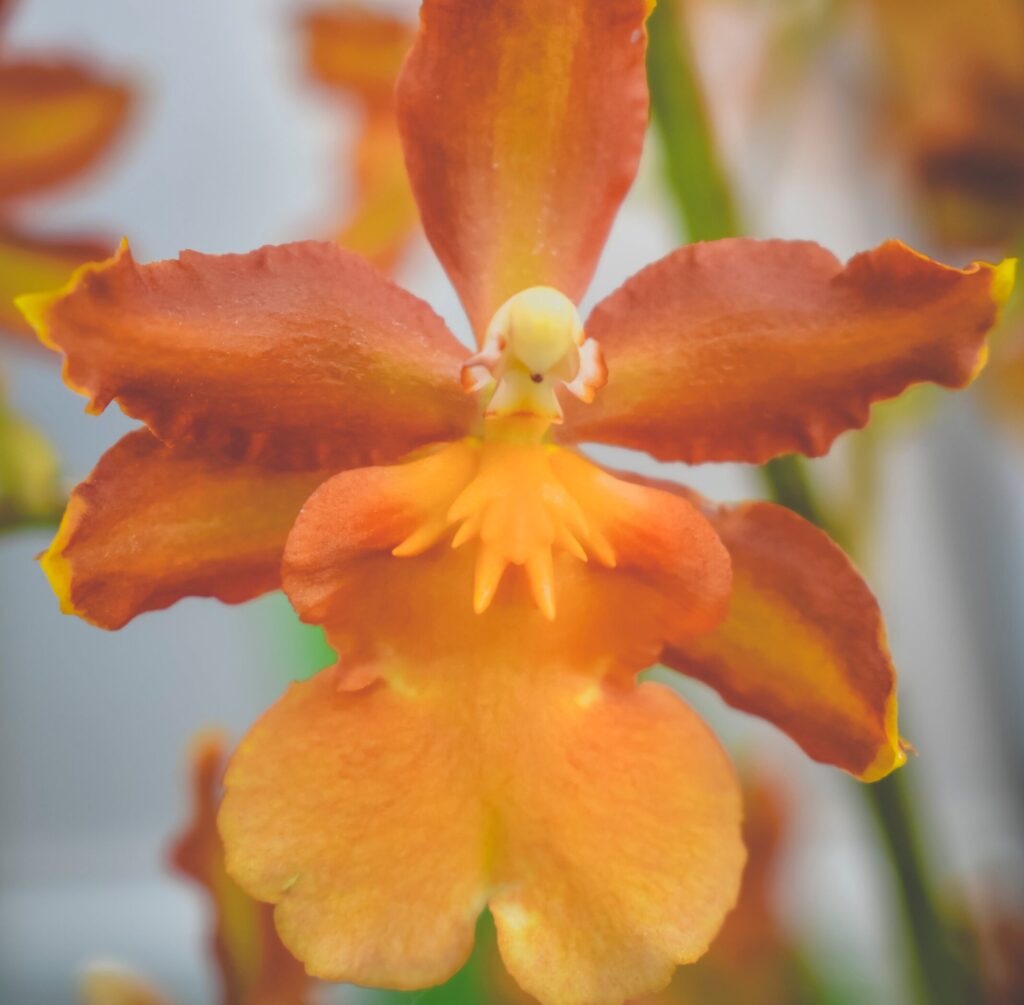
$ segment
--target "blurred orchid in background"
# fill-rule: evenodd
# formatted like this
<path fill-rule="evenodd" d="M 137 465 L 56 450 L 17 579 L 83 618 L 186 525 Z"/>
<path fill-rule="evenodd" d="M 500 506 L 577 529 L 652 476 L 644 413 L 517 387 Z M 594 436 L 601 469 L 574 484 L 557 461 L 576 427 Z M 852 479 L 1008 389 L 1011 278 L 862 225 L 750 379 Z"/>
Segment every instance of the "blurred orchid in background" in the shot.
<path fill-rule="evenodd" d="M 91 237 L 52 237 L 28 233 L 16 220 L 22 200 L 38 198 L 75 179 L 105 156 L 125 123 L 132 97 L 127 83 L 105 76 L 86 64 L 50 54 L 34 53 L 24 58 L 10 53 L 0 34 L 0 330 L 25 336 L 26 344 L 35 344 L 32 333 L 13 304 L 15 295 L 49 289 L 61 283 L 82 263 L 110 254 L 115 242 Z M 0 30 L 14 5 L 12 0 L 0 0 Z"/>
<path fill-rule="evenodd" d="M 210 924 L 209 955 L 219 984 L 216 1000 L 225 1005 L 305 1005 L 312 984 L 298 961 L 283 948 L 274 930 L 271 909 L 250 899 L 238 888 L 225 871 L 223 846 L 216 828 L 216 815 L 221 796 L 220 779 L 225 764 L 225 743 L 220 734 L 209 732 L 195 738 L 189 759 L 192 818 L 174 844 L 170 858 L 176 872 L 198 884 L 204 895 Z M 168 999 L 151 983 L 120 966 L 98 962 L 88 967 L 81 984 L 82 1005 L 167 1005 Z"/>
<path fill-rule="evenodd" d="M 393 93 L 401 66 L 414 38 L 414 29 L 401 19 L 376 12 L 367 7 L 335 4 L 310 11 L 303 21 L 309 74 L 339 99 L 357 102 L 360 118 L 354 150 L 343 151 L 343 172 L 351 177 L 352 191 L 348 209 L 335 237 L 342 246 L 358 252 L 386 272 L 392 270 L 414 235 L 419 231 L 417 206 L 408 182 L 394 110 Z"/>
<path fill-rule="evenodd" d="M 107 152 L 123 126 L 132 98 L 127 84 L 102 75 L 85 63 L 46 53 L 21 57 L 10 52 L 2 34 L 14 0 L 0 0 L 0 337 L 14 338 L 25 345 L 39 345 L 12 302 L 17 294 L 49 289 L 65 281 L 75 268 L 86 262 L 109 254 L 115 243 L 92 237 L 57 237 L 32 233 L 17 220 L 23 201 L 43 197 L 87 171 Z M 0 376 L 0 529 L 38 522 L 52 522 L 63 504 L 56 456 L 43 435 L 9 408 Z"/>

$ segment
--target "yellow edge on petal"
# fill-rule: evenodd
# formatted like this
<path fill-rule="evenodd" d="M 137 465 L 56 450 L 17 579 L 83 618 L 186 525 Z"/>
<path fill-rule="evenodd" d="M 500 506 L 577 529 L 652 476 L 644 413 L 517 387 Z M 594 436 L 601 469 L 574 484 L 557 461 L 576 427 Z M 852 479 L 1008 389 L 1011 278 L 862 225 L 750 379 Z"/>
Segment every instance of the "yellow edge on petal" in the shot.
<path fill-rule="evenodd" d="M 116 255 L 102 260 L 84 263 L 74 270 L 67 282 L 55 290 L 24 294 L 14 297 L 14 304 L 32 328 L 40 342 L 49 349 L 58 352 L 62 351 L 50 335 L 46 317 L 51 307 L 56 303 L 73 293 L 86 276 L 103 270 L 129 251 L 127 237 L 121 239 Z M 90 391 L 74 384 L 69 378 L 66 359 L 61 375 L 66 385 L 73 391 L 91 399 Z M 96 414 L 90 402 L 86 410 L 92 414 Z"/>
<path fill-rule="evenodd" d="M 993 278 L 991 288 L 991 294 L 997 306 L 1002 307 L 1007 303 L 1013 291 L 1016 279 L 1017 263 L 1017 258 L 1006 258 L 993 268 Z"/>
<path fill-rule="evenodd" d="M 80 521 L 85 505 L 82 500 L 73 496 L 69 501 L 56 535 L 48 549 L 39 556 L 40 565 L 59 601 L 62 613 L 79 617 L 92 624 L 97 624 L 76 607 L 71 599 L 71 586 L 72 574 L 71 565 L 63 554 L 73 532 Z"/>
<path fill-rule="evenodd" d="M 887 741 L 886 745 L 880 749 L 876 757 L 857 777 L 862 781 L 868 783 L 878 781 L 906 763 L 907 757 L 906 746 L 899 736 L 897 724 L 898 706 L 897 698 L 895 692 L 887 700 L 885 712 L 885 733 Z"/>

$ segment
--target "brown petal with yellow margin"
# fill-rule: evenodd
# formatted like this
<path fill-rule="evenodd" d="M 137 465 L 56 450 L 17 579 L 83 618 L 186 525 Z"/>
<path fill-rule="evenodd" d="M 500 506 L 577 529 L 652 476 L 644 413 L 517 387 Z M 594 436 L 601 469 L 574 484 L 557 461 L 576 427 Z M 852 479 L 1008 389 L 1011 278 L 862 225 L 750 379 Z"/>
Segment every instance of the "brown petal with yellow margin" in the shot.
<path fill-rule="evenodd" d="M 763 501 L 720 507 L 679 486 L 675 489 L 699 504 L 729 551 L 733 569 L 733 589 L 727 616 L 712 632 L 666 648 L 662 659 L 668 666 L 713 686 L 731 706 L 766 719 L 787 733 L 811 758 L 835 765 L 867 782 L 880 779 L 905 762 L 906 752 L 897 730 L 896 674 L 888 650 L 882 616 L 873 594 L 845 554 L 822 531 L 786 508 Z M 670 490 L 668 483 L 657 482 L 657 487 Z"/>
<path fill-rule="evenodd" d="M 854 257 L 844 266 L 822 247 L 808 242 L 732 239 L 686 246 L 644 269 L 595 307 L 585 329 L 600 345 L 608 367 L 608 383 L 591 405 L 567 401 L 563 440 L 607 442 L 644 450 L 663 460 L 763 462 L 781 453 L 825 454 L 838 434 L 867 424 L 871 403 L 898 395 L 914 382 L 930 381 L 946 387 L 964 387 L 976 375 L 985 359 L 985 340 L 1013 285 L 1013 261 L 997 266 L 977 263 L 963 270 L 946 267 L 893 240 Z"/>
<path fill-rule="evenodd" d="M 18 303 L 43 342 L 65 354 L 65 381 L 89 398 L 89 411 L 99 413 L 114 399 L 127 414 L 144 421 L 161 440 L 238 461 L 298 468 L 347 467 L 353 457 L 389 459 L 426 442 L 465 434 L 477 404 L 459 385 L 459 368 L 467 353 L 429 306 L 386 278 L 357 255 L 326 242 L 299 242 L 237 255 L 213 256 L 186 251 L 176 260 L 137 265 L 125 244 L 112 260 L 83 267 L 63 291 L 19 298 Z"/>
<path fill-rule="evenodd" d="M 280 561 L 288 533 L 305 499 L 332 471 L 274 470 L 259 466 L 229 463 L 164 445 L 145 429 L 130 433 L 106 453 L 90 476 L 74 490 L 56 538 L 42 558 L 42 565 L 64 609 L 108 630 L 118 628 L 144 611 L 164 608 L 187 596 L 212 596 L 229 603 L 243 602 L 280 586 Z"/>
<path fill-rule="evenodd" d="M 67 282 L 74 271 L 84 263 L 109 257 L 117 242 L 108 239 L 81 237 L 49 237 L 31 236 L 19 230 L 0 224 L 0 335 L 9 334 L 27 346 L 44 351 L 32 329 L 14 303 L 17 296 L 51 290 Z"/>

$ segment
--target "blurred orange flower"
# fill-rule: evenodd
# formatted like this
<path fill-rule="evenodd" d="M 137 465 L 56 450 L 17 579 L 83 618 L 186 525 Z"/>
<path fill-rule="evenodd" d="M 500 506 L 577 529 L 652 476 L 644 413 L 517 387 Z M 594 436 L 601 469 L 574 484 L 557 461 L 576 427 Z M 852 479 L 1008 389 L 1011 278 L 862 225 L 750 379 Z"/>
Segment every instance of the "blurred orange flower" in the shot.
<path fill-rule="evenodd" d="M 221 798 L 220 781 L 226 760 L 224 738 L 211 732 L 197 738 L 191 755 L 192 821 L 174 844 L 170 858 L 176 869 L 200 885 L 208 897 L 215 918 L 210 947 L 221 985 L 220 1000 L 226 1005 L 301 1005 L 306 999 L 311 983 L 302 966 L 282 945 L 274 929 L 271 908 L 249 898 L 228 875 L 224 862 L 224 849 L 216 825 L 216 817 Z"/>
<path fill-rule="evenodd" d="M 207 897 L 214 921 L 210 948 L 220 986 L 217 999 L 225 1005 L 304 1005 L 312 984 L 300 963 L 285 950 L 275 932 L 270 908 L 247 897 L 233 882 L 224 868 L 224 851 L 216 826 L 216 815 L 221 796 L 220 779 L 225 761 L 224 741 L 218 733 L 207 733 L 196 738 L 190 757 L 192 819 L 172 848 L 171 861 L 177 870 L 200 885 Z M 158 1005 L 166 1001 L 159 991 L 131 973 L 109 965 L 97 964 L 88 969 L 82 984 L 83 1005 Z"/>
<path fill-rule="evenodd" d="M 701 956 L 735 900 L 743 861 L 739 791 L 729 761 L 707 729 L 671 690 L 635 677 L 659 659 L 714 686 L 728 701 L 785 729 L 811 756 L 872 781 L 906 759 L 896 726 L 895 680 L 877 602 L 847 559 L 825 535 L 787 510 L 765 503 L 716 507 L 677 485 L 611 474 L 585 459 L 572 445 L 590 440 L 636 447 L 665 460 L 760 462 L 789 450 L 822 455 L 841 432 L 867 423 L 870 405 L 920 380 L 963 387 L 982 365 L 985 337 L 1012 282 L 1012 265 L 949 269 L 893 241 L 842 264 L 816 244 L 735 239 L 683 248 L 643 270 L 596 306 L 584 326 L 577 312 L 614 216 L 637 168 L 647 117 L 644 0 L 428 1 L 398 89 L 397 113 L 413 188 L 427 235 L 460 295 L 479 342 L 471 355 L 428 307 L 346 249 L 312 242 L 138 266 L 128 251 L 81 270 L 64 291 L 20 300 L 42 341 L 65 354 L 65 377 L 97 413 L 113 400 L 147 425 L 115 445 L 76 493 L 43 564 L 65 609 L 109 629 L 191 594 L 239 602 L 281 585 L 304 621 L 324 626 L 342 662 L 288 691 L 245 738 L 229 767 L 220 821 L 230 873 L 249 895 L 274 904 L 280 938 L 317 977 L 416 989 L 443 981 L 466 960 L 479 912 L 490 906 L 504 963 L 523 989 L 547 1003 L 617 1003 L 664 986 L 676 965 Z"/>
<path fill-rule="evenodd" d="M 1024 6 L 1017 0 L 977 0 L 967 5 L 960 0 L 867 0 L 878 42 L 883 107 L 894 148 L 904 151 L 926 211 L 925 218 L 942 238 L 961 245 L 998 245 L 1018 238 L 1024 230 Z"/>
<path fill-rule="evenodd" d="M 112 242 L 88 238 L 44 237 L 28 234 L 14 219 L 21 199 L 45 193 L 79 176 L 107 151 L 124 122 L 132 98 L 126 85 L 100 75 L 83 64 L 52 56 L 21 59 L 11 55 L 0 33 L 0 331 L 25 336 L 26 344 L 35 344 L 31 331 L 12 303 L 16 294 L 51 289 L 62 282 L 82 263 L 110 253 Z M 0 32 L 13 6 L 13 0 L 0 0 Z"/>
<path fill-rule="evenodd" d="M 414 38 L 414 29 L 402 20 L 356 6 L 336 4 L 310 12 L 303 21 L 309 70 L 313 77 L 341 98 L 355 99 L 363 116 L 355 152 L 353 206 L 335 236 L 339 244 L 358 252 L 385 271 L 391 271 L 419 227 L 417 206 L 408 182 L 394 110 L 394 88 L 401 66 Z M 346 154 L 346 169 L 351 161 Z"/>

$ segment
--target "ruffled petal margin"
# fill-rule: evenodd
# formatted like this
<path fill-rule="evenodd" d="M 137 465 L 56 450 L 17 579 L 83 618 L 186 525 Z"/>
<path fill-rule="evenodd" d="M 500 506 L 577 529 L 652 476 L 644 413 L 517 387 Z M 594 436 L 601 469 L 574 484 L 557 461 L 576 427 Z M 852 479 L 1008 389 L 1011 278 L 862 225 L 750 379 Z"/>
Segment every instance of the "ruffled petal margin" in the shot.
<path fill-rule="evenodd" d="M 847 557 L 822 531 L 789 510 L 770 503 L 756 502 L 723 507 L 702 501 L 703 510 L 730 552 L 733 569 L 733 588 L 727 617 L 713 632 L 667 648 L 662 660 L 673 669 L 706 682 L 738 709 L 765 718 L 788 734 L 811 758 L 840 767 L 864 781 L 879 780 L 906 761 L 906 752 L 897 730 L 896 675 L 886 643 L 884 624 L 876 599 Z"/>
<path fill-rule="evenodd" d="M 708 731 L 675 695 L 658 685 L 594 688 L 592 680 L 543 667 L 521 674 L 477 663 L 467 670 L 449 662 L 417 675 L 417 687 L 400 686 L 382 666 L 384 681 L 353 691 L 333 668 L 293 687 L 256 725 L 230 763 L 220 821 L 232 876 L 254 896 L 277 904 L 275 917 L 282 940 L 317 977 L 408 989 L 439 983 L 455 972 L 469 955 L 477 916 L 488 902 L 495 917 L 502 957 L 521 986 L 550 1005 L 613 1005 L 666 984 L 675 966 L 701 956 L 736 898 L 743 861 L 739 789 L 728 760 Z"/>
<path fill-rule="evenodd" d="M 357 255 L 326 242 L 299 242 L 237 255 L 214 256 L 185 251 L 177 260 L 137 265 L 125 243 L 114 259 L 82 267 L 63 291 L 20 297 L 17 303 L 44 343 L 64 354 L 66 383 L 89 398 L 88 411 L 98 414 L 114 399 L 126 413 L 145 422 L 159 438 L 175 446 L 193 446 L 231 460 L 301 468 L 347 466 L 358 451 L 364 463 L 393 458 L 428 441 L 463 435 L 477 407 L 459 384 L 459 368 L 467 353 L 429 306 L 388 280 Z"/>
<path fill-rule="evenodd" d="M 117 629 L 142 612 L 164 608 L 187 596 L 212 596 L 229 603 L 243 602 L 280 586 L 280 563 L 287 535 L 305 499 L 332 471 L 277 471 L 254 465 L 232 464 L 164 445 L 145 429 L 128 434 L 106 453 L 90 476 L 74 490 L 56 537 L 42 559 L 42 565 L 65 613 L 75 614 L 102 628 Z"/>
<path fill-rule="evenodd" d="M 781 453 L 825 454 L 838 434 L 867 424 L 871 403 L 899 395 L 908 385 L 926 380 L 947 387 L 965 387 L 985 361 L 985 339 L 1013 285 L 1013 260 L 996 267 L 978 262 L 963 270 L 940 265 L 894 240 L 854 257 L 844 266 L 821 246 L 806 242 L 730 239 L 685 247 L 641 271 L 595 308 L 585 328 L 601 347 L 609 372 L 608 384 L 591 405 L 567 402 L 563 440 L 607 442 L 644 450 L 663 460 L 763 462 Z"/>
<path fill-rule="evenodd" d="M 109 255 L 116 245 L 115 241 L 84 238 L 55 238 L 31 237 L 20 231 L 0 226 L 0 333 L 10 333 L 22 340 L 24 344 L 42 349 L 32 329 L 15 305 L 15 297 L 52 290 L 66 283 L 75 270 L 85 263 L 103 258 Z"/>

